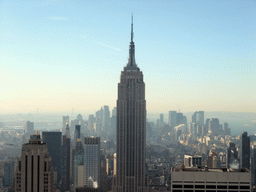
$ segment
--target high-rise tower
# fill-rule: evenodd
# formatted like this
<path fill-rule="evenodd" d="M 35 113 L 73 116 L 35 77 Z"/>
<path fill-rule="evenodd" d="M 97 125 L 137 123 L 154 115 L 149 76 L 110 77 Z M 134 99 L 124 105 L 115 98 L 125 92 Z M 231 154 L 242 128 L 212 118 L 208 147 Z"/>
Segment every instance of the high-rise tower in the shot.
<path fill-rule="evenodd" d="M 36 135 L 31 135 L 30 138 L 29 143 L 23 144 L 22 149 L 21 155 L 18 159 L 18 163 L 16 167 L 15 176 L 14 178 L 15 192 L 44 192 L 46 191 L 51 192 L 55 192 L 54 179 L 54 171 L 51 162 L 51 158 L 49 155 L 46 144 L 42 142 L 40 136 L 37 131 Z"/>
<path fill-rule="evenodd" d="M 71 153 L 70 148 L 71 143 L 70 141 L 71 137 L 70 136 L 70 132 L 69 125 L 68 120 L 66 124 L 65 135 L 63 135 L 62 155 L 61 161 L 62 160 L 61 164 L 62 168 L 61 172 L 62 182 L 61 190 L 62 192 L 69 191 L 70 189 L 70 151 Z"/>
<path fill-rule="evenodd" d="M 133 23 L 132 21 L 131 30 L 131 40 L 129 48 L 129 57 L 128 62 L 121 74 L 120 82 L 118 85 L 117 116 L 117 170 L 116 168 L 117 173 L 113 189 L 116 192 L 143 192 L 147 190 L 145 179 L 145 155 L 146 133 L 146 111 L 145 88 L 145 84 L 143 81 L 143 74 L 137 66 L 135 60 L 135 48 L 133 40 Z"/>

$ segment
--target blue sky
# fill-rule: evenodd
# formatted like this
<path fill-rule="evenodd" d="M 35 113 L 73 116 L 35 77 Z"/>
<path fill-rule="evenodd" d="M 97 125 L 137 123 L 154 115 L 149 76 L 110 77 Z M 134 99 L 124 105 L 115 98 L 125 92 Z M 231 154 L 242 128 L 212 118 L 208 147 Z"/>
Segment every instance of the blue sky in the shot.
<path fill-rule="evenodd" d="M 78 112 L 93 112 L 103 105 L 115 106 L 117 97 L 117 84 L 120 78 L 120 72 L 127 63 L 130 34 L 131 13 L 134 15 L 134 36 L 137 64 L 143 72 L 146 85 L 147 110 L 152 113 L 165 112 L 170 110 L 193 111 L 197 110 L 214 111 L 227 111 L 256 112 L 255 96 L 256 90 L 256 24 L 256 1 L 232 0 L 143 1 L 128 1 L 34 0 L 14 1 L 0 0 L 0 86 L 2 91 L 0 98 L 0 113 L 25 112 L 35 112 L 37 107 L 42 112 L 52 112 L 69 111 L 73 108 Z"/>

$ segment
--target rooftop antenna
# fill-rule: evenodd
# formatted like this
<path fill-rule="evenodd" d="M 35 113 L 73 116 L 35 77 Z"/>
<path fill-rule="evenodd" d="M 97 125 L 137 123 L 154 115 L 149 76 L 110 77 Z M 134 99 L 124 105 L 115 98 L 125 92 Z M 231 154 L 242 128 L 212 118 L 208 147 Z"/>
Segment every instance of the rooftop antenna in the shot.
<path fill-rule="evenodd" d="M 132 14 L 131 27 L 131 42 L 133 42 L 133 14 Z"/>

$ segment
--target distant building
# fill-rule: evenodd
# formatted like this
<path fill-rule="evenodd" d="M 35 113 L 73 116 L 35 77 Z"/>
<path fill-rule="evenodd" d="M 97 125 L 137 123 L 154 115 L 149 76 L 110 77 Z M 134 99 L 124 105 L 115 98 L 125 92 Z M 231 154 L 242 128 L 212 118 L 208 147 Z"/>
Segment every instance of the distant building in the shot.
<path fill-rule="evenodd" d="M 99 188 L 100 182 L 99 184 L 100 178 L 100 138 L 98 137 L 87 137 L 85 138 L 84 139 L 84 186 L 87 186 L 91 188 Z"/>
<path fill-rule="evenodd" d="M 52 160 L 52 165 L 55 173 L 56 171 L 57 175 L 57 182 L 58 184 L 61 180 L 61 161 L 62 155 L 61 157 L 62 144 L 61 146 L 62 138 L 62 133 L 60 132 L 42 132 L 42 139 L 44 143 L 46 143 L 49 154 Z"/>
<path fill-rule="evenodd" d="M 63 116 L 63 122 L 62 131 L 61 129 L 63 136 L 65 133 L 66 123 L 69 122 L 69 116 Z"/>
<path fill-rule="evenodd" d="M 233 169 L 234 167 L 239 168 L 239 162 L 238 155 L 238 151 L 236 150 L 235 143 L 230 143 L 229 148 L 227 148 L 226 157 L 226 167 L 228 168 L 232 167 Z"/>
<path fill-rule="evenodd" d="M 62 192 L 69 191 L 70 189 L 70 155 L 71 146 L 70 148 L 71 143 L 70 138 L 70 134 L 69 123 L 67 122 L 65 131 L 65 135 L 63 135 L 63 136 L 62 155 L 60 156 L 62 156 L 61 161 L 62 159 L 61 166 L 62 166 L 61 173 L 62 178 L 61 181 L 62 181 L 61 190 Z"/>
<path fill-rule="evenodd" d="M 189 131 L 191 134 L 191 139 L 194 140 L 196 139 L 197 133 L 197 128 L 195 123 L 190 123 L 189 127 Z"/>
<path fill-rule="evenodd" d="M 222 131 L 220 128 L 219 119 L 217 118 L 211 118 L 209 122 L 209 126 L 208 133 L 214 135 L 219 135 L 223 132 Z"/>
<path fill-rule="evenodd" d="M 252 182 L 252 186 L 255 186 L 256 184 L 256 145 L 252 145 L 252 151 L 251 164 L 252 164 L 251 168 Z"/>
<path fill-rule="evenodd" d="M 72 120 L 71 123 L 70 129 L 70 133 L 72 133 L 72 136 L 74 134 L 76 125 L 80 125 L 80 131 L 83 132 L 85 131 L 85 120 L 84 122 L 83 118 L 81 114 L 78 114 L 76 118 L 77 119 Z"/>
<path fill-rule="evenodd" d="M 193 168 L 173 167 L 171 173 L 171 192 L 179 192 L 186 191 L 184 192 L 194 191 L 198 192 L 209 191 L 238 191 L 250 192 L 251 188 L 251 175 L 249 171 L 245 169 L 240 169 L 235 170 L 224 168 L 213 168 L 213 169 L 205 167 Z"/>
<path fill-rule="evenodd" d="M 15 186 L 15 192 L 44 192 L 46 191 L 51 192 L 55 192 L 54 179 L 54 171 L 51 164 L 51 158 L 49 155 L 46 144 L 41 142 L 40 135 L 31 135 L 30 138 L 29 143 L 27 143 L 22 146 L 22 150 L 21 155 L 18 160 L 18 163 L 16 167 L 14 180 Z"/>
<path fill-rule="evenodd" d="M 94 126 L 95 120 L 94 115 L 89 115 L 88 118 L 88 129 L 91 134 L 94 134 L 95 132 Z"/>
<path fill-rule="evenodd" d="M 3 185 L 5 187 L 13 187 L 14 185 L 13 181 L 14 181 L 15 164 L 15 160 L 13 158 L 9 158 L 8 160 L 4 162 L 4 170 Z"/>
<path fill-rule="evenodd" d="M 168 123 L 170 127 L 175 128 L 173 127 L 177 126 L 177 112 L 175 111 L 169 111 L 169 119 Z"/>
<path fill-rule="evenodd" d="M 104 132 L 108 131 L 110 126 L 110 115 L 109 106 L 106 106 L 106 104 L 103 108 L 103 128 Z"/>
<path fill-rule="evenodd" d="M 33 134 L 34 132 L 34 122 L 27 121 L 25 125 L 25 133 L 29 134 Z"/>
<path fill-rule="evenodd" d="M 182 115 L 184 114 L 179 112 L 173 111 L 169 111 L 169 118 L 168 122 L 170 123 L 168 123 L 171 128 L 173 128 L 180 125 L 180 124 L 184 124 L 187 125 L 187 120 L 186 116 Z"/>
<path fill-rule="evenodd" d="M 251 137 L 247 136 L 247 132 L 244 132 L 241 136 L 241 148 L 240 152 L 241 150 L 240 162 L 241 168 L 248 168 L 246 169 L 250 170 L 250 138 Z"/>
<path fill-rule="evenodd" d="M 164 114 L 160 114 L 160 116 L 159 125 L 162 126 L 164 125 Z"/>
<path fill-rule="evenodd" d="M 94 128 L 96 133 L 101 133 L 99 132 L 103 131 L 103 109 L 102 106 L 100 110 L 96 111 L 95 120 Z"/>
<path fill-rule="evenodd" d="M 216 152 L 211 150 L 210 153 L 210 154 L 207 158 L 207 159 L 206 163 L 208 168 L 220 168 L 221 166 L 220 158 L 217 156 Z"/>
<path fill-rule="evenodd" d="M 73 183 L 74 187 L 78 187 L 79 186 L 78 183 L 78 166 L 83 165 L 84 161 L 84 150 L 81 139 L 79 139 L 81 138 L 77 139 L 76 145 L 74 149 L 72 151 L 72 175 Z"/>
<path fill-rule="evenodd" d="M 231 134 L 231 130 L 228 126 L 228 123 L 224 122 L 224 131 L 225 135 L 230 135 Z"/>
<path fill-rule="evenodd" d="M 194 123 L 196 128 L 196 132 L 198 136 L 201 136 L 203 134 L 204 118 L 204 111 L 198 111 L 194 112 L 194 113 L 191 118 L 191 123 Z"/>
<path fill-rule="evenodd" d="M 81 125 L 76 125 L 75 128 L 75 140 L 78 141 L 76 140 L 81 138 Z"/>
<path fill-rule="evenodd" d="M 115 116 L 117 116 L 117 108 L 115 106 L 112 111 L 112 117 Z"/>
<path fill-rule="evenodd" d="M 188 155 L 184 155 L 184 166 L 187 167 L 195 167 L 202 166 L 202 156 L 194 155 L 196 156 Z"/>

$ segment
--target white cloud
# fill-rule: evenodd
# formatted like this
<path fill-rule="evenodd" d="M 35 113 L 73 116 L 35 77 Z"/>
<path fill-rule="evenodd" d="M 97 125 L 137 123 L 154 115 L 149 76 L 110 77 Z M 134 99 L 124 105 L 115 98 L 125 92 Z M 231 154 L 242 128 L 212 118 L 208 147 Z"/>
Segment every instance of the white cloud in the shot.
<path fill-rule="evenodd" d="M 111 46 L 110 46 L 106 44 L 101 42 L 96 42 L 99 44 L 106 47 L 119 51 L 121 51 L 121 49 Z"/>
<path fill-rule="evenodd" d="M 102 46 L 112 49 L 119 51 L 123 51 L 122 50 L 116 47 L 112 46 L 109 45 L 102 42 L 94 41 L 92 40 L 88 40 L 91 38 L 86 35 L 80 35 L 80 37 L 86 41 L 96 43 Z"/>

